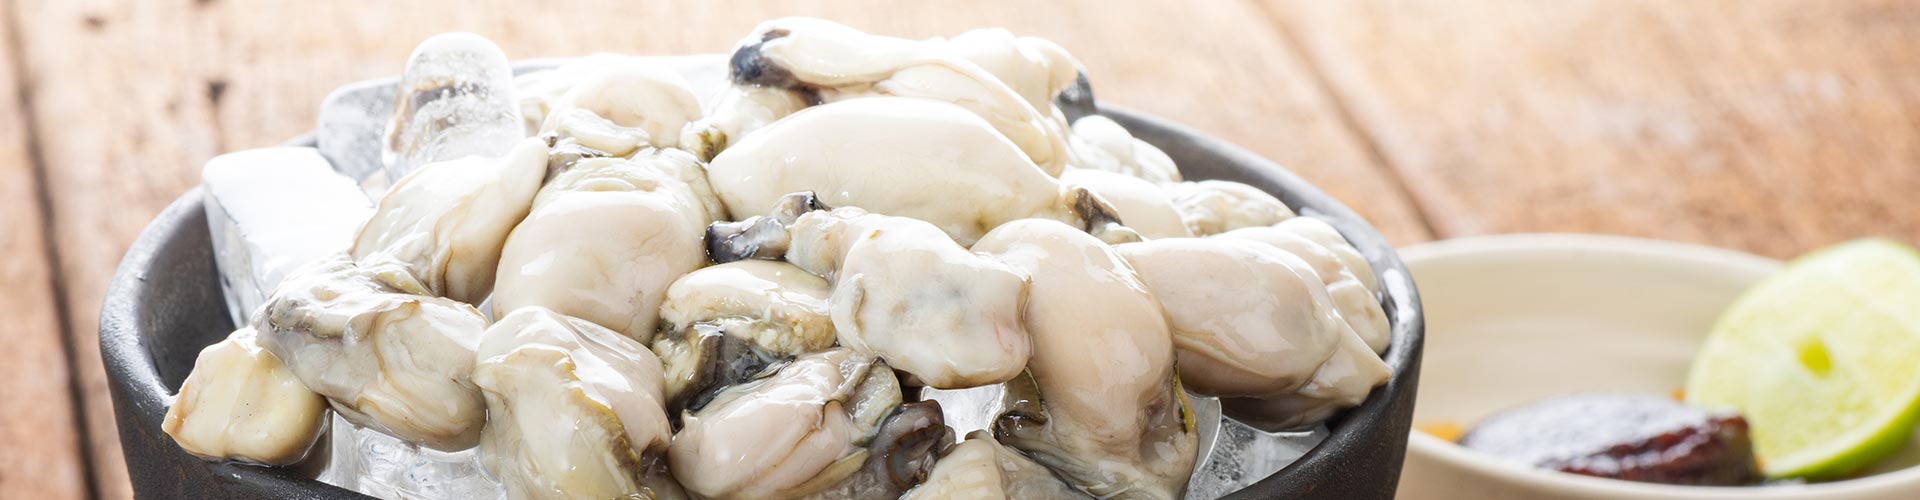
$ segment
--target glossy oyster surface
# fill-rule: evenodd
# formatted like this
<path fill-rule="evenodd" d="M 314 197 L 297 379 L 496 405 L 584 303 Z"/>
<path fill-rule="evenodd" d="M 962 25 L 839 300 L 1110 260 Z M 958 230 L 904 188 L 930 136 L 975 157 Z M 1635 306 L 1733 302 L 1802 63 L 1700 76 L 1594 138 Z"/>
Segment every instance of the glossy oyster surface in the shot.
<path fill-rule="evenodd" d="M 684 77 L 673 69 L 660 64 L 637 61 L 620 61 L 598 69 L 596 73 L 571 87 L 552 101 L 540 130 L 551 133 L 564 120 L 582 111 L 602 118 L 613 124 L 643 133 L 644 144 L 661 149 L 678 145 L 680 131 L 686 124 L 703 116 L 702 106 Z"/>
<path fill-rule="evenodd" d="M 399 264 L 426 286 L 429 293 L 476 305 L 491 292 L 502 245 L 508 234 L 527 214 L 545 176 L 548 148 L 539 138 L 524 139 L 502 158 L 469 157 L 425 165 L 397 182 L 380 201 L 372 218 L 362 228 L 350 252 L 359 262 L 391 261 Z"/>
<path fill-rule="evenodd" d="M 913 383 L 944 389 L 966 388 L 1004 382 L 1015 377 L 1027 364 L 1033 348 L 1022 318 L 1029 285 L 1028 276 L 998 259 L 966 250 L 929 223 L 914 219 L 872 214 L 857 208 L 846 207 L 800 215 L 792 226 L 787 261 L 833 281 L 830 311 L 840 345 L 877 354 L 893 367 L 911 375 Z"/>
<path fill-rule="evenodd" d="M 938 407 L 931 403 L 904 404 L 899 384 L 885 364 L 870 356 L 843 348 L 801 356 L 764 379 L 728 388 L 701 410 L 687 413 L 669 451 L 673 473 L 689 491 L 703 498 L 751 499 L 770 498 L 893 498 L 923 479 L 932 465 L 935 450 L 953 438 L 942 422 Z"/>
<path fill-rule="evenodd" d="M 1194 182 L 1183 182 L 1167 185 L 1166 189 L 1191 232 L 1198 236 L 1206 236 L 1246 227 L 1270 226 L 1295 217 L 1294 212 L 1283 203 L 1269 194 L 1251 186 L 1229 181 L 1205 180 Z"/>
<path fill-rule="evenodd" d="M 1078 500 L 1095 498 L 1069 486 L 1044 467 L 1017 451 L 1002 445 L 985 433 L 978 433 L 957 444 L 939 458 L 926 481 L 903 495 L 900 500 L 934 500 L 960 498 L 990 500 L 1034 499 L 1039 500 Z"/>
<path fill-rule="evenodd" d="M 1035 346 L 1025 379 L 1009 384 L 1008 397 L 1015 401 L 994 425 L 995 437 L 1053 469 L 1072 484 L 1099 497 L 1181 499 L 1198 454 L 1196 428 L 1175 377 L 1174 338 L 1160 304 L 1148 286 L 1113 248 L 1084 232 L 1054 221 L 1024 220 L 1005 224 L 984 237 L 973 249 L 998 257 L 1031 274 L 1033 283 L 1025 321 Z"/>
<path fill-rule="evenodd" d="M 483 459 L 489 471 L 501 479 L 511 499 L 677 499 L 686 497 L 666 470 L 665 453 L 673 435 L 662 405 L 662 371 L 658 360 L 639 343 L 596 324 L 537 307 L 518 309 L 489 328 L 481 341 L 473 380 L 486 397 L 489 417 L 480 442 Z"/>
<path fill-rule="evenodd" d="M 1218 238 L 1235 238 L 1261 242 L 1299 258 L 1308 264 L 1321 279 L 1335 308 L 1354 331 L 1376 353 L 1384 352 L 1391 334 L 1390 326 L 1380 302 L 1376 298 L 1371 267 L 1358 257 L 1358 251 L 1325 222 L 1312 218 L 1302 217 L 1288 220 L 1273 226 L 1243 228 L 1221 233 Z M 1330 232 L 1333 238 L 1325 237 Z"/>
<path fill-rule="evenodd" d="M 498 268 L 499 283 L 493 296 L 495 316 L 503 316 L 521 307 L 539 306 L 594 322 L 645 343 L 651 341 L 658 323 L 657 315 L 669 283 L 705 264 L 703 230 L 714 218 L 694 185 L 684 182 L 678 172 L 697 171 L 698 163 L 682 151 L 652 151 L 633 158 L 592 158 L 580 160 L 547 182 L 533 201 L 531 210 L 504 241 Z"/>
<path fill-rule="evenodd" d="M 163 422 L 162 429 L 187 451 L 202 457 L 238 460 L 269 465 L 290 465 L 304 458 L 325 428 L 327 401 L 304 386 L 279 359 L 259 345 L 256 331 L 251 327 L 242 327 L 224 340 L 202 350 Z"/>
<path fill-rule="evenodd" d="M 1052 97 L 1073 80 L 1079 65 L 1055 45 L 987 32 L 965 34 L 951 42 L 942 40 L 916 41 L 868 34 L 833 22 L 809 18 L 786 18 L 765 22 L 739 44 L 731 58 L 731 75 L 736 84 L 787 89 L 824 103 L 876 96 L 912 97 L 953 103 L 982 118 L 1048 174 L 1057 174 L 1067 161 L 1066 121 L 1052 106 Z M 986 63 L 1003 73 L 993 73 L 978 63 Z M 1008 82 L 1020 84 L 1019 91 Z"/>
<path fill-rule="evenodd" d="M 667 297 L 661 308 L 662 331 L 651 346 L 666 366 L 666 394 L 670 409 L 686 408 L 689 399 L 699 399 L 702 394 L 745 381 L 769 366 L 800 355 L 827 350 L 835 345 L 835 332 L 829 313 L 830 282 L 784 261 L 744 260 L 704 268 L 684 275 L 667 288 Z"/>
<path fill-rule="evenodd" d="M 1158 240 L 1118 246 L 1163 303 L 1173 330 L 1184 385 L 1199 394 L 1222 397 L 1225 410 L 1239 419 L 1269 430 L 1292 430 L 1321 422 L 1338 410 L 1356 405 L 1390 376 L 1389 369 L 1340 311 L 1325 282 L 1301 257 L 1264 243 L 1230 238 Z"/>
<path fill-rule="evenodd" d="M 1071 203 L 1062 185 L 982 120 L 959 106 L 934 100 L 891 97 L 850 100 L 809 108 L 757 131 L 721 153 L 708 168 L 710 180 L 726 205 L 736 214 L 766 214 L 784 194 L 811 190 L 828 206 L 856 206 L 878 213 L 920 219 L 934 224 L 962 243 L 970 243 L 999 224 L 1020 218 L 1039 217 L 1074 220 Z"/>
<path fill-rule="evenodd" d="M 350 421 L 429 447 L 445 451 L 463 450 L 476 444 L 487 413 L 484 402 L 470 379 L 480 336 L 488 320 L 469 304 L 430 295 L 426 286 L 408 274 L 406 267 L 392 262 L 361 266 L 342 256 L 317 261 L 291 276 L 269 298 L 256 322 L 261 345 L 283 362 L 307 388 L 327 398 L 333 409 Z"/>

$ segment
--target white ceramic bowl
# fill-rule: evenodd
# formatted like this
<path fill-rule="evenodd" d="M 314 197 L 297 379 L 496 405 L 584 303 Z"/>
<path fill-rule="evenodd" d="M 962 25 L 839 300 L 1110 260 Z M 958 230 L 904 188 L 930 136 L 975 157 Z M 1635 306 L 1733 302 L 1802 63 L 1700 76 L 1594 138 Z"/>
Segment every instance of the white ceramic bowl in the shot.
<path fill-rule="evenodd" d="M 1415 246 L 1400 251 L 1424 298 L 1428 337 L 1414 424 L 1453 423 L 1466 427 L 1495 412 L 1552 396 L 1586 392 L 1668 394 L 1683 387 L 1690 360 L 1721 311 L 1751 284 L 1779 268 L 1778 261 L 1733 251 L 1685 244 L 1607 236 L 1548 234 L 1474 237 Z M 1419 432 L 1413 432 L 1397 497 L 1403 500 L 1606 499 L 1920 499 L 1920 466 L 1920 442 L 1914 442 L 1862 478 L 1821 484 L 1726 488 L 1670 486 L 1601 479 L 1536 469 L 1495 459 Z"/>

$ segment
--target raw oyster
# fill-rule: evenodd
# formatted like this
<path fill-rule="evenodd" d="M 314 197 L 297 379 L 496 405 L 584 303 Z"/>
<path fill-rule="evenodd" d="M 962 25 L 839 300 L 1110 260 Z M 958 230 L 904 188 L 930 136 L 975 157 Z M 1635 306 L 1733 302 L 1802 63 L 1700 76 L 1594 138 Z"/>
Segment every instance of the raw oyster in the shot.
<path fill-rule="evenodd" d="M 575 111 L 587 111 L 614 124 L 644 133 L 647 145 L 660 148 L 677 146 L 681 129 L 688 123 L 702 117 L 702 107 L 683 76 L 672 69 L 660 64 L 643 61 L 629 60 L 603 67 L 596 74 L 573 86 L 551 103 L 542 127 L 542 132 L 550 132 L 565 118 Z M 618 156 L 624 156 L 621 152 L 608 151 Z"/>
<path fill-rule="evenodd" d="M 1191 232 L 1197 236 L 1207 236 L 1245 227 L 1270 226 L 1295 217 L 1294 212 L 1283 203 L 1269 194 L 1251 186 L 1230 181 L 1207 180 L 1195 182 L 1181 182 L 1164 186 Z"/>
<path fill-rule="evenodd" d="M 1133 137 L 1126 129 L 1109 118 L 1097 115 L 1089 115 L 1073 122 L 1070 143 L 1073 155 L 1072 166 L 1077 168 L 1112 172 L 1127 175 L 1155 183 L 1181 182 L 1182 176 L 1172 159 L 1156 147 Z"/>
<path fill-rule="evenodd" d="M 790 229 L 791 242 L 785 258 L 801 268 L 832 281 L 831 315 L 840 345 L 877 354 L 890 365 L 913 376 L 909 382 L 947 390 L 1000 383 L 1014 378 L 1027 364 L 1033 348 L 1021 319 L 1027 299 L 1028 279 L 1024 274 L 993 257 L 973 253 L 953 242 L 932 225 L 915 219 L 870 214 L 858 208 L 846 207 L 800 214 Z"/>
<path fill-rule="evenodd" d="M 827 304 L 831 291 L 829 282 L 786 262 L 763 260 L 745 260 L 699 269 L 681 277 L 669 286 L 659 315 L 663 330 L 651 345 L 666 367 L 665 395 L 670 411 L 688 407 L 698 410 L 705 403 L 698 396 L 747 380 L 772 364 L 804 354 L 823 351 L 835 345 L 835 335 Z"/>
<path fill-rule="evenodd" d="M 640 341 L 650 342 L 655 332 L 659 308 L 669 283 L 704 264 L 703 229 L 716 218 L 696 191 L 704 187 L 696 160 L 678 150 L 651 150 L 632 159 L 612 158 L 583 158 L 541 188 L 532 209 L 505 240 L 498 268 L 499 282 L 492 299 L 496 317 L 526 306 L 540 306 L 605 326 Z"/>
<path fill-rule="evenodd" d="M 961 498 L 983 500 L 1092 500 L 1091 496 L 1070 487 L 1044 467 L 1016 451 L 1000 444 L 984 431 L 968 435 L 966 440 L 954 446 L 939 458 L 926 481 L 903 495 L 900 500 L 937 500 Z"/>
<path fill-rule="evenodd" d="M 545 173 L 548 161 L 548 146 L 536 137 L 520 141 L 506 156 L 498 158 L 471 157 L 426 165 L 398 181 L 380 202 L 373 216 L 361 230 L 350 253 L 363 264 L 387 260 L 401 265 L 428 288 L 428 295 L 441 296 L 476 305 L 491 292 L 502 248 L 508 234 L 527 214 Z"/>
<path fill-rule="evenodd" d="M 1093 192 L 1112 207 L 1115 216 L 1127 227 L 1147 238 L 1189 237 L 1194 235 L 1166 191 L 1161 186 L 1132 176 L 1100 170 L 1074 168 L 1061 173 L 1060 180 L 1064 183 Z"/>
<path fill-rule="evenodd" d="M 202 350 L 162 423 L 162 429 L 186 451 L 201 457 L 238 460 L 269 465 L 287 465 L 303 460 L 326 426 L 326 400 L 303 385 L 279 359 L 258 344 L 256 331 L 251 327 L 242 327 L 225 340 Z"/>
<path fill-rule="evenodd" d="M 466 449 L 477 443 L 486 412 L 480 393 L 469 380 L 480 335 L 487 326 L 486 318 L 468 304 L 429 295 L 430 291 L 403 267 L 395 263 L 355 264 L 343 255 L 319 260 L 290 276 L 266 303 L 255 323 L 261 344 L 281 360 L 306 387 L 328 399 L 334 409 L 350 421 L 444 452 Z"/>
<path fill-rule="evenodd" d="M 745 137 L 714 159 L 708 170 L 713 187 L 733 214 L 767 214 L 786 193 L 815 191 L 827 206 L 857 206 L 878 213 L 920 219 L 934 224 L 964 246 L 1003 222 L 1024 218 L 1050 218 L 1097 232 L 1116 219 L 1107 203 L 1087 190 L 1066 186 L 1034 165 L 984 121 L 956 105 L 935 100 L 891 97 L 874 97 L 827 104 L 803 110 Z"/>
<path fill-rule="evenodd" d="M 996 256 L 1033 276 L 1025 323 L 1035 345 L 1026 377 L 1008 384 L 1009 410 L 996 421 L 994 435 L 1004 444 L 1025 452 L 1075 485 L 1101 498 L 1181 499 L 1198 454 L 1196 425 L 1175 378 L 1173 337 L 1159 301 L 1115 249 L 1082 231 L 1053 221 L 1024 220 L 1007 223 L 989 233 L 972 249 Z"/>
<path fill-rule="evenodd" d="M 1302 258 L 1262 243 L 1231 238 L 1174 238 L 1122 245 L 1118 248 L 1164 305 L 1174 336 L 1183 384 L 1198 394 L 1222 397 L 1225 412 L 1269 431 L 1291 430 L 1316 424 L 1338 409 L 1359 403 L 1372 388 L 1387 381 L 1387 367 L 1340 313 L 1323 280 Z M 1238 398 L 1257 398 L 1261 403 Z"/>
<path fill-rule="evenodd" d="M 684 426 L 669 449 L 671 470 L 689 492 L 704 498 L 727 499 L 806 498 L 827 499 L 894 498 L 926 477 L 936 450 L 952 442 L 952 432 L 943 425 L 937 404 L 929 402 L 903 404 L 900 386 L 887 366 L 868 356 L 844 348 L 801 356 L 766 378 L 725 389 L 706 408 L 683 415 Z"/>
<path fill-rule="evenodd" d="M 690 168 L 695 176 L 699 167 L 684 151 L 656 150 L 627 161 L 622 158 L 587 158 L 558 174 L 534 197 L 534 208 L 506 240 L 499 262 L 499 286 L 493 290 L 493 316 L 498 317 L 527 306 L 539 306 L 596 323 L 645 343 L 653 340 L 666 285 L 705 263 L 703 232 L 711 220 L 705 202 L 679 175 Z"/>
<path fill-rule="evenodd" d="M 1325 222 L 1309 217 L 1298 217 L 1273 226 L 1241 228 L 1216 235 L 1217 238 L 1235 238 L 1262 242 L 1300 258 L 1309 265 L 1322 280 L 1336 309 L 1353 330 L 1376 353 L 1384 352 L 1390 338 L 1391 330 L 1383 308 L 1368 285 L 1373 282 L 1371 269 L 1363 259 L 1357 259 L 1358 251 Z M 1311 239 L 1304 234 L 1313 234 L 1323 239 Z M 1358 260 L 1359 270 L 1351 267 L 1354 260 Z M 1327 233 L 1332 234 L 1332 241 L 1324 239 Z M 1363 281 L 1359 276 L 1363 273 L 1369 278 Z M 1342 258 L 1350 254 L 1354 259 Z"/>
<path fill-rule="evenodd" d="M 481 452 L 490 473 L 501 479 L 511 499 L 678 499 L 686 497 L 667 470 L 665 457 L 672 433 L 662 406 L 660 362 L 643 345 L 595 324 L 535 306 L 516 310 L 488 329 L 480 342 L 473 380 L 485 395 L 489 417 L 482 435 Z"/>
<path fill-rule="evenodd" d="M 972 35 L 959 44 L 936 40 L 923 42 L 867 34 L 839 24 L 813 18 L 784 18 L 763 23 L 737 47 L 730 61 L 732 78 L 736 84 L 789 89 L 823 103 L 874 96 L 891 96 L 925 98 L 954 103 L 981 117 L 1048 174 L 1057 174 L 1067 162 L 1065 117 L 1051 106 L 1051 95 L 1072 81 L 1078 65 L 1057 46 L 985 33 Z M 1004 71 L 1006 76 L 1019 81 L 1030 97 L 1016 91 L 995 74 L 963 56 L 973 56 Z"/>

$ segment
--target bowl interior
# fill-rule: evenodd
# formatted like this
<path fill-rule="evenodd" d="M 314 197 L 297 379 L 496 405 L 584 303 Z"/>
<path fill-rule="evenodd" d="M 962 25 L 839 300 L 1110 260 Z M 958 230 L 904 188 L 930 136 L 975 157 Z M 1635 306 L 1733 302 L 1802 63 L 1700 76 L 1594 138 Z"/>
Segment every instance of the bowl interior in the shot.
<path fill-rule="evenodd" d="M 1495 412 L 1554 396 L 1586 392 L 1618 392 L 1668 395 L 1683 388 L 1692 357 L 1721 312 L 1750 285 L 1779 268 L 1777 261 L 1732 251 L 1674 243 L 1612 237 L 1569 235 L 1509 235 L 1448 241 L 1405 249 L 1403 254 L 1423 294 L 1425 311 L 1436 340 L 1430 344 L 1415 415 L 1416 424 L 1455 424 L 1466 428 Z M 1497 461 L 1425 434 L 1413 434 L 1400 496 L 1407 499 L 1588 498 L 1803 498 L 1911 498 L 1919 489 L 1886 490 L 1903 496 L 1875 496 L 1876 485 L 1893 482 L 1920 489 L 1920 469 L 1900 470 L 1920 462 L 1920 445 L 1910 443 L 1899 455 L 1878 465 L 1869 479 L 1814 485 L 1748 488 L 1706 488 L 1645 485 L 1541 471 Z"/>
<path fill-rule="evenodd" d="M 136 491 L 146 498 L 367 498 L 352 492 L 304 478 L 298 471 L 206 462 L 183 453 L 159 428 L 166 409 L 199 350 L 220 340 L 232 329 L 219 288 L 199 190 L 183 195 L 148 227 L 123 259 L 102 314 L 101 340 L 125 453 Z M 1392 499 L 1405 449 L 1419 367 L 1423 328 L 1419 298 L 1404 267 L 1386 240 L 1349 209 L 1287 171 L 1251 153 L 1172 123 L 1127 111 L 1102 108 L 1102 112 L 1175 159 L 1190 179 L 1231 179 L 1266 190 L 1304 214 L 1325 219 L 1344 234 L 1369 259 L 1383 287 L 1382 298 L 1393 329 L 1393 344 L 1385 358 L 1395 375 L 1363 404 L 1330 420 L 1327 439 L 1283 470 L 1227 498 L 1329 498 Z M 396 81 L 389 79 L 346 86 L 329 100 L 360 92 L 391 97 Z M 309 138 L 294 145 L 315 145 Z M 380 109 L 359 110 L 377 115 Z"/>

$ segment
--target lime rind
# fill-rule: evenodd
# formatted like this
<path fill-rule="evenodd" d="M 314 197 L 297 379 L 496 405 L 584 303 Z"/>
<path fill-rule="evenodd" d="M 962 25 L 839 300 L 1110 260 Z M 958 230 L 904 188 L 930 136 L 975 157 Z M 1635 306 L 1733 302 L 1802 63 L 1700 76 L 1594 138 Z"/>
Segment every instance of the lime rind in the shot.
<path fill-rule="evenodd" d="M 1689 404 L 1738 410 L 1751 424 L 1754 443 L 1768 477 L 1823 479 L 1842 478 L 1900 449 L 1920 421 L 1920 253 L 1893 241 L 1860 240 L 1815 252 L 1790 263 L 1785 270 L 1753 286 L 1722 315 L 1690 370 L 1687 391 Z"/>

